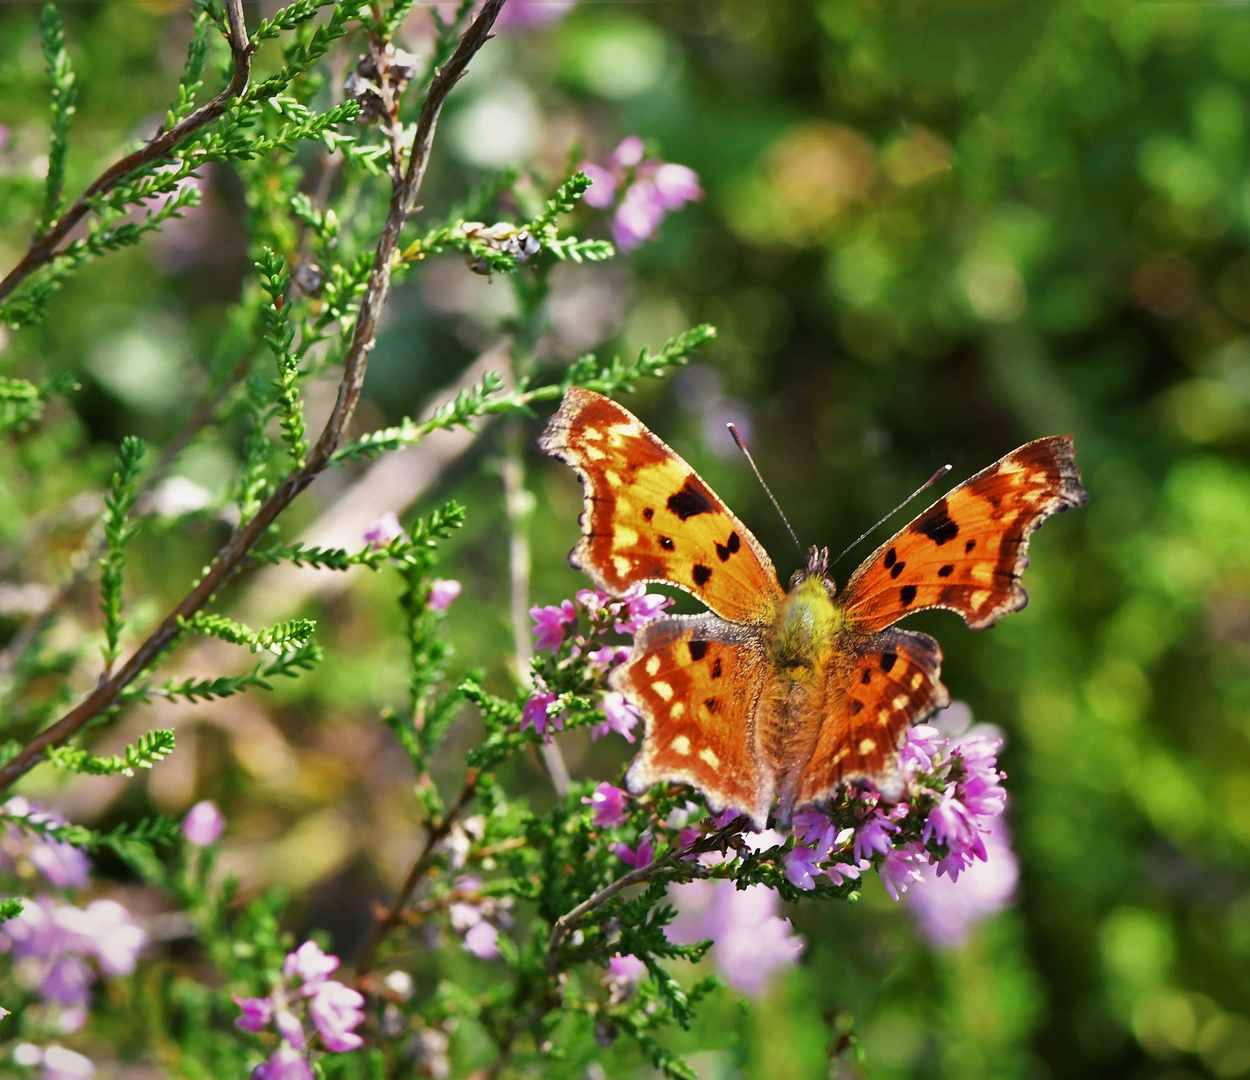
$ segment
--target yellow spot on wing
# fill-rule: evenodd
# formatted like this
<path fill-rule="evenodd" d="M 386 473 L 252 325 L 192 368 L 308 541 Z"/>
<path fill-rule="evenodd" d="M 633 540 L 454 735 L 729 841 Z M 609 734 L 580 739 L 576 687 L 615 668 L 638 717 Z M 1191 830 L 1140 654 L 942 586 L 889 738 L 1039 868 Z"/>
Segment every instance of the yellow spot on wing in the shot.
<path fill-rule="evenodd" d="M 907 704 L 909 699 L 906 694 L 898 694 L 893 700 L 891 704 L 893 709 L 897 710 L 901 709 Z"/>
<path fill-rule="evenodd" d="M 671 685 L 664 681 L 657 681 L 652 684 L 653 691 L 666 702 L 671 701 L 673 694 L 673 689 Z"/>
<path fill-rule="evenodd" d="M 920 687 L 924 680 L 924 676 L 922 672 L 917 671 L 913 676 L 910 682 L 910 685 L 913 690 Z"/>
<path fill-rule="evenodd" d="M 684 756 L 689 755 L 691 748 L 690 739 L 684 735 L 679 735 L 674 738 L 670 744 L 670 748 L 678 754 Z"/>
<path fill-rule="evenodd" d="M 710 748 L 704 748 L 699 752 L 698 757 L 713 768 L 718 768 L 720 763 L 718 756 Z"/>
<path fill-rule="evenodd" d="M 670 715 L 673 719 L 678 719 L 685 714 L 685 704 L 681 702 L 676 702 L 671 706 Z"/>
<path fill-rule="evenodd" d="M 604 470 L 603 475 L 610 487 L 619 487 L 622 483 L 620 475 L 612 470 Z"/>
<path fill-rule="evenodd" d="M 617 555 L 613 557 L 613 564 L 618 576 L 623 577 L 628 574 L 632 567 L 632 563 L 630 559 L 621 555 Z"/>
<path fill-rule="evenodd" d="M 587 458 L 592 461 L 599 461 L 605 459 L 607 455 L 603 450 L 593 446 L 584 446 L 584 452 Z"/>
<path fill-rule="evenodd" d="M 617 523 L 614 528 L 612 543 L 613 549 L 619 550 L 632 547 L 638 543 L 639 535 L 635 530 Z"/>
<path fill-rule="evenodd" d="M 644 666 L 646 673 L 650 676 L 654 676 L 660 668 L 661 660 L 659 655 L 655 654 L 648 658 Z"/>
<path fill-rule="evenodd" d="M 870 738 L 864 738 L 859 745 L 859 751 L 861 755 L 867 755 L 876 749 L 876 742 Z"/>

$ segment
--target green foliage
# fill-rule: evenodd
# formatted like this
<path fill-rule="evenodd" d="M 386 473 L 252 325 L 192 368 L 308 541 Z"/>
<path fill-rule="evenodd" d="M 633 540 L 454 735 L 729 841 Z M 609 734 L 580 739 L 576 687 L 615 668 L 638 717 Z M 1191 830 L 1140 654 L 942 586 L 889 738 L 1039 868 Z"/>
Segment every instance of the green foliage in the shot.
<path fill-rule="evenodd" d="M 272 301 L 265 309 L 267 332 L 265 340 L 276 360 L 279 374 L 273 385 L 279 422 L 295 469 L 303 469 L 308 448 L 302 402 L 299 397 L 297 384 L 300 374 L 300 357 L 291 353 L 296 332 L 285 306 L 290 277 L 280 256 L 266 248 L 262 260 L 256 264 L 262 286 Z"/>
<path fill-rule="evenodd" d="M 51 142 L 49 148 L 44 203 L 38 231 L 45 231 L 59 214 L 64 183 L 70 121 L 74 114 L 77 91 L 75 76 L 70 64 L 62 19 L 57 9 L 49 3 L 42 8 L 40 28 L 41 43 L 51 85 Z"/>
<path fill-rule="evenodd" d="M 104 645 L 102 649 L 106 669 L 111 668 L 120 654 L 120 639 L 123 628 L 125 548 L 139 526 L 129 524 L 128 516 L 137 496 L 140 471 L 146 448 L 142 440 L 134 436 L 127 436 L 120 446 L 110 487 L 104 498 L 106 509 L 103 521 L 105 552 L 99 560 L 101 571 L 101 592 L 100 609 L 103 615 Z"/>
<path fill-rule="evenodd" d="M 136 744 L 127 746 L 123 754 L 104 757 L 92 755 L 84 750 L 67 746 L 48 749 L 47 758 L 53 765 L 71 772 L 100 776 L 121 774 L 130 777 L 135 776 L 135 769 L 150 769 L 173 752 L 175 739 L 174 730 L 156 730 L 143 735 Z"/>

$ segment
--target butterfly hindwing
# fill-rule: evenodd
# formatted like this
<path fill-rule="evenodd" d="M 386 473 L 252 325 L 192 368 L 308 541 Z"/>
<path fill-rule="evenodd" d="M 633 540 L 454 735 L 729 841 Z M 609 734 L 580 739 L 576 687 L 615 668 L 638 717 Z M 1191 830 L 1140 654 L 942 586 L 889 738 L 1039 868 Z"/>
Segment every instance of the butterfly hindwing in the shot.
<path fill-rule="evenodd" d="M 913 611 L 937 607 L 956 610 L 974 630 L 990 627 L 1003 615 L 1024 608 L 1028 597 L 1019 580 L 1026 564 L 1029 535 L 1051 514 L 1084 504 L 1089 499 L 1074 458 L 1071 436 L 1052 436 L 1026 444 L 951 491 L 873 553 L 848 581 L 840 601 L 852 625 L 863 631 L 881 630 Z"/>
<path fill-rule="evenodd" d="M 710 615 L 668 617 L 644 626 L 637 635 L 630 660 L 611 675 L 610 683 L 644 713 L 645 729 L 644 745 L 626 773 L 626 786 L 637 795 L 659 782 L 685 782 L 702 791 L 714 813 L 732 807 L 749 814 L 762 829 L 773 797 L 773 785 L 758 759 L 755 736 L 755 719 L 766 674 L 766 657 L 761 643 L 747 630 Z"/>
<path fill-rule="evenodd" d="M 843 780 L 865 778 L 887 787 L 897 774 L 896 755 L 908 728 L 949 704 L 949 695 L 939 679 L 942 654 L 937 642 L 927 635 L 894 629 L 864 636 L 844 634 L 827 674 L 826 709 L 815 750 L 799 778 L 795 798 L 796 807 L 826 800 Z"/>
<path fill-rule="evenodd" d="M 760 544 L 688 464 L 623 407 L 599 394 L 574 386 L 568 392 L 539 443 L 539 448 L 573 466 L 583 484 L 585 504 L 581 520 L 582 536 L 570 556 L 570 564 L 587 572 L 601 590 L 617 596 L 636 583 L 655 581 L 666 582 L 693 594 L 714 612 L 734 622 L 760 623 L 769 620 L 783 597 L 773 565 Z"/>

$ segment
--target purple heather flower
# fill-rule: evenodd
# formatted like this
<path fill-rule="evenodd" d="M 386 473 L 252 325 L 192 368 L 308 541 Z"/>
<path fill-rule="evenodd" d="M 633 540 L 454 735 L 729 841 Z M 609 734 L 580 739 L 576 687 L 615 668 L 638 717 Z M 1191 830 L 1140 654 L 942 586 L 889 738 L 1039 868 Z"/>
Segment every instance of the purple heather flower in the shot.
<path fill-rule="evenodd" d="M 378 547 L 387 547 L 392 541 L 405 534 L 394 511 L 387 511 L 368 526 L 363 535 L 364 540 L 371 546 Z"/>
<path fill-rule="evenodd" d="M 899 850 L 889 850 L 879 866 L 878 871 L 887 892 L 893 900 L 898 901 L 901 893 L 905 892 L 910 884 L 920 880 L 923 876 L 919 864 L 920 857 L 924 854 L 923 849 L 913 850 L 913 845 L 909 844 L 906 848 Z"/>
<path fill-rule="evenodd" d="M 624 823 L 628 818 L 627 802 L 628 796 L 625 791 L 606 782 L 600 782 L 590 797 L 583 797 L 581 802 L 594 807 L 593 824 L 600 827 L 615 827 Z"/>
<path fill-rule="evenodd" d="M 488 960 L 498 959 L 501 954 L 498 945 L 498 930 L 494 925 L 483 920 L 477 923 L 469 929 L 465 935 L 464 942 L 466 950 L 481 959 Z"/>
<path fill-rule="evenodd" d="M 556 700 L 556 694 L 534 692 L 524 706 L 520 727 L 522 731 L 531 726 L 549 742 L 551 738 L 549 729 L 563 730 L 563 712 L 551 716 L 550 707 Z"/>
<path fill-rule="evenodd" d="M 183 833 L 188 842 L 200 848 L 213 844 L 220 838 L 225 826 L 225 820 L 215 802 L 208 800 L 203 800 L 194 805 L 185 817 L 182 826 Z"/>
<path fill-rule="evenodd" d="M 644 585 L 640 583 L 629 588 L 621 597 L 627 609 L 627 617 L 614 623 L 614 631 L 623 634 L 634 634 L 644 625 L 658 618 L 665 609 L 673 605 L 674 600 L 661 594 L 646 593 Z"/>
<path fill-rule="evenodd" d="M 55 961 L 45 975 L 39 989 L 43 1001 L 56 1003 L 68 1007 L 86 1006 L 90 1001 L 90 988 L 94 978 L 91 968 L 85 961 L 74 955 L 64 955 Z"/>
<path fill-rule="evenodd" d="M 637 868 L 649 865 L 653 860 L 655 853 L 654 845 L 650 837 L 644 834 L 639 840 L 636 849 L 630 847 L 623 843 L 616 843 L 611 845 L 609 850 L 621 860 Z"/>
<path fill-rule="evenodd" d="M 583 196 L 583 201 L 588 205 L 597 209 L 605 209 L 611 206 L 614 200 L 616 191 L 616 179 L 610 171 L 600 166 L 590 163 L 583 163 L 579 168 L 591 180 L 591 184 Z"/>
<path fill-rule="evenodd" d="M 963 849 L 971 843 L 977 831 L 976 823 L 971 813 L 956 796 L 953 789 L 948 788 L 928 813 L 922 833 L 924 842 L 934 839 L 952 849 Z"/>
<path fill-rule="evenodd" d="M 937 729 L 928 725 L 920 724 L 908 729 L 905 742 L 899 756 L 899 764 L 902 771 L 909 775 L 919 771 L 930 771 L 933 767 L 933 759 L 940 747 L 945 745 L 946 740 L 942 739 Z"/>
<path fill-rule="evenodd" d="M 6 830 L 6 835 L 13 849 L 25 852 L 31 863 L 56 888 L 84 888 L 89 884 L 91 864 L 86 854 L 74 845 L 64 842 L 40 838 L 24 832 L 19 826 L 11 825 Z M 13 816 L 30 818 L 33 822 L 58 826 L 64 825 L 65 821 L 60 815 L 39 810 L 23 797 L 17 796 L 4 802 L 4 811 Z"/>
<path fill-rule="evenodd" d="M 298 1050 L 303 1050 L 306 1043 L 306 1034 L 299 1018 L 288 1008 L 284 1006 L 278 1006 L 274 1013 L 275 1026 L 279 1034 L 289 1045 Z"/>
<path fill-rule="evenodd" d="M 309 1064 L 304 1055 L 286 1044 L 280 1044 L 267 1060 L 255 1068 L 251 1075 L 251 1080 L 313 1080 L 313 1073 Z"/>
<path fill-rule="evenodd" d="M 702 880 L 671 887 L 670 893 L 678 909 L 678 917 L 664 932 L 675 943 L 689 944 L 712 938 L 711 958 L 722 977 L 739 991 L 754 997 L 763 992 L 774 972 L 796 962 L 803 947 L 803 940 L 795 936 L 789 921 L 778 917 L 779 898 L 775 890 L 756 884 L 740 891 L 730 880 Z"/>
<path fill-rule="evenodd" d="M 363 1039 L 353 1031 L 365 1018 L 362 1009 L 365 1000 L 361 994 L 337 981 L 327 981 L 319 986 L 309 1005 L 309 1014 L 326 1048 L 332 1051 L 344 1052 L 356 1049 L 363 1045 Z"/>
<path fill-rule="evenodd" d="M 603 723 L 594 725 L 589 729 L 592 741 L 614 730 L 632 744 L 635 740 L 633 730 L 640 718 L 639 712 L 618 692 L 609 692 L 604 695 L 602 705 L 606 719 Z"/>
<path fill-rule="evenodd" d="M 871 868 L 869 862 L 865 860 L 857 865 L 841 861 L 826 868 L 826 872 L 832 883 L 836 886 L 840 886 L 847 880 L 858 880 L 863 870 Z"/>
<path fill-rule="evenodd" d="M 535 625 L 531 631 L 537 636 L 534 646 L 536 651 L 551 650 L 553 653 L 559 649 L 564 637 L 565 627 L 576 622 L 577 614 L 572 601 L 564 600 L 560 606 L 531 607 L 529 613 Z"/>
<path fill-rule="evenodd" d="M 638 984 L 647 974 L 646 964 L 636 956 L 619 954 L 609 959 L 608 971 L 603 980 L 604 984 L 609 990 L 611 1003 L 616 1004 L 632 996 Z"/>
<path fill-rule="evenodd" d="M 798 888 L 805 890 L 811 890 L 815 888 L 814 878 L 821 872 L 818 864 L 821 860 L 821 854 L 815 849 L 796 845 L 784 858 L 784 871 L 789 881 Z"/>
<path fill-rule="evenodd" d="M 880 810 L 876 810 L 855 832 L 853 852 L 854 858 L 858 861 L 876 853 L 888 853 L 892 844 L 891 835 L 896 832 L 898 827 L 883 814 Z"/>
<path fill-rule="evenodd" d="M 635 167 L 642 162 L 645 149 L 643 139 L 635 134 L 624 138 L 615 149 L 609 159 L 609 167 L 615 170 Z"/>
<path fill-rule="evenodd" d="M 462 585 L 460 581 L 449 579 L 437 579 L 431 583 L 428 602 L 429 609 L 439 612 L 445 612 L 461 593 Z"/>
<path fill-rule="evenodd" d="M 306 996 L 312 993 L 341 965 L 338 956 L 324 953 L 315 941 L 309 940 L 304 943 L 296 950 L 288 954 L 284 960 L 283 975 L 289 979 L 296 975 L 302 980 L 302 991 Z"/>
<path fill-rule="evenodd" d="M 241 1014 L 235 1021 L 235 1025 L 243 1030 L 255 1033 L 263 1031 L 269 1024 L 273 1018 L 274 1012 L 274 1002 L 268 998 L 244 998 L 234 995 L 231 1000 L 241 1008 Z"/>
<path fill-rule="evenodd" d="M 656 198 L 665 211 L 679 210 L 686 202 L 701 200 L 704 194 L 695 172 L 686 166 L 673 163 L 664 163 L 657 168 L 652 177 Z"/>
<path fill-rule="evenodd" d="M 984 862 L 974 863 L 964 870 L 957 885 L 955 872 L 944 879 L 927 873 L 909 889 L 906 902 L 928 942 L 935 947 L 948 947 L 960 945 L 973 927 L 1009 904 L 1018 880 L 1018 864 L 1010 844 L 1009 835 L 1000 817 L 991 821 L 984 835 L 988 857 Z"/>
<path fill-rule="evenodd" d="M 497 18 L 493 28 L 497 31 L 529 30 L 540 27 L 563 18 L 575 6 L 576 0 L 510 0 L 504 6 Z"/>
<path fill-rule="evenodd" d="M 640 180 L 629 186 L 614 216 L 612 224 L 613 237 L 618 247 L 625 251 L 634 250 L 653 235 L 666 214 L 653 184 L 647 180 Z"/>

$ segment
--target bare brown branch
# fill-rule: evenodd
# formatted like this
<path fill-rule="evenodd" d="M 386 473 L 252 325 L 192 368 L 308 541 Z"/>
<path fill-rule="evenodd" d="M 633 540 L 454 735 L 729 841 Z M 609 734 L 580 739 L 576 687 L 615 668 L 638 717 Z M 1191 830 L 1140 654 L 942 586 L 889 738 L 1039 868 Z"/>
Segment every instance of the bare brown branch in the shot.
<path fill-rule="evenodd" d="M 232 100 L 243 93 L 250 79 L 252 46 L 248 38 L 241 0 L 226 0 L 226 11 L 229 31 L 228 38 L 234 62 L 232 80 L 221 93 L 168 130 L 159 133 L 141 148 L 122 158 L 106 169 L 46 231 L 34 238 L 22 259 L 0 282 L 0 301 L 9 294 L 29 275 L 61 254 L 58 248 L 73 229 L 89 211 L 91 200 L 115 187 L 137 169 L 169 156 L 184 140 L 222 115 Z"/>
<path fill-rule="evenodd" d="M 286 477 L 256 513 L 224 545 L 198 583 L 124 663 L 77 706 L 29 742 L 13 760 L 0 769 L 0 791 L 4 791 L 42 759 L 48 748 L 62 746 L 93 719 L 113 705 L 124 688 L 149 666 L 155 663 L 182 633 L 180 622 L 203 608 L 243 563 L 252 547 L 264 536 L 272 523 L 327 466 L 343 440 L 363 386 L 368 357 L 373 348 L 382 308 L 389 290 L 391 267 L 403 225 L 421 189 L 439 115 L 448 94 L 465 73 L 471 59 L 490 37 L 490 30 L 505 0 L 486 0 L 481 13 L 466 31 L 450 61 L 435 74 L 420 112 L 415 141 L 402 183 L 394 186 L 388 214 L 353 332 L 335 407 L 304 467 Z M 239 9 L 239 33 L 246 42 Z M 230 11 L 236 10 L 240 0 L 230 0 Z"/>

